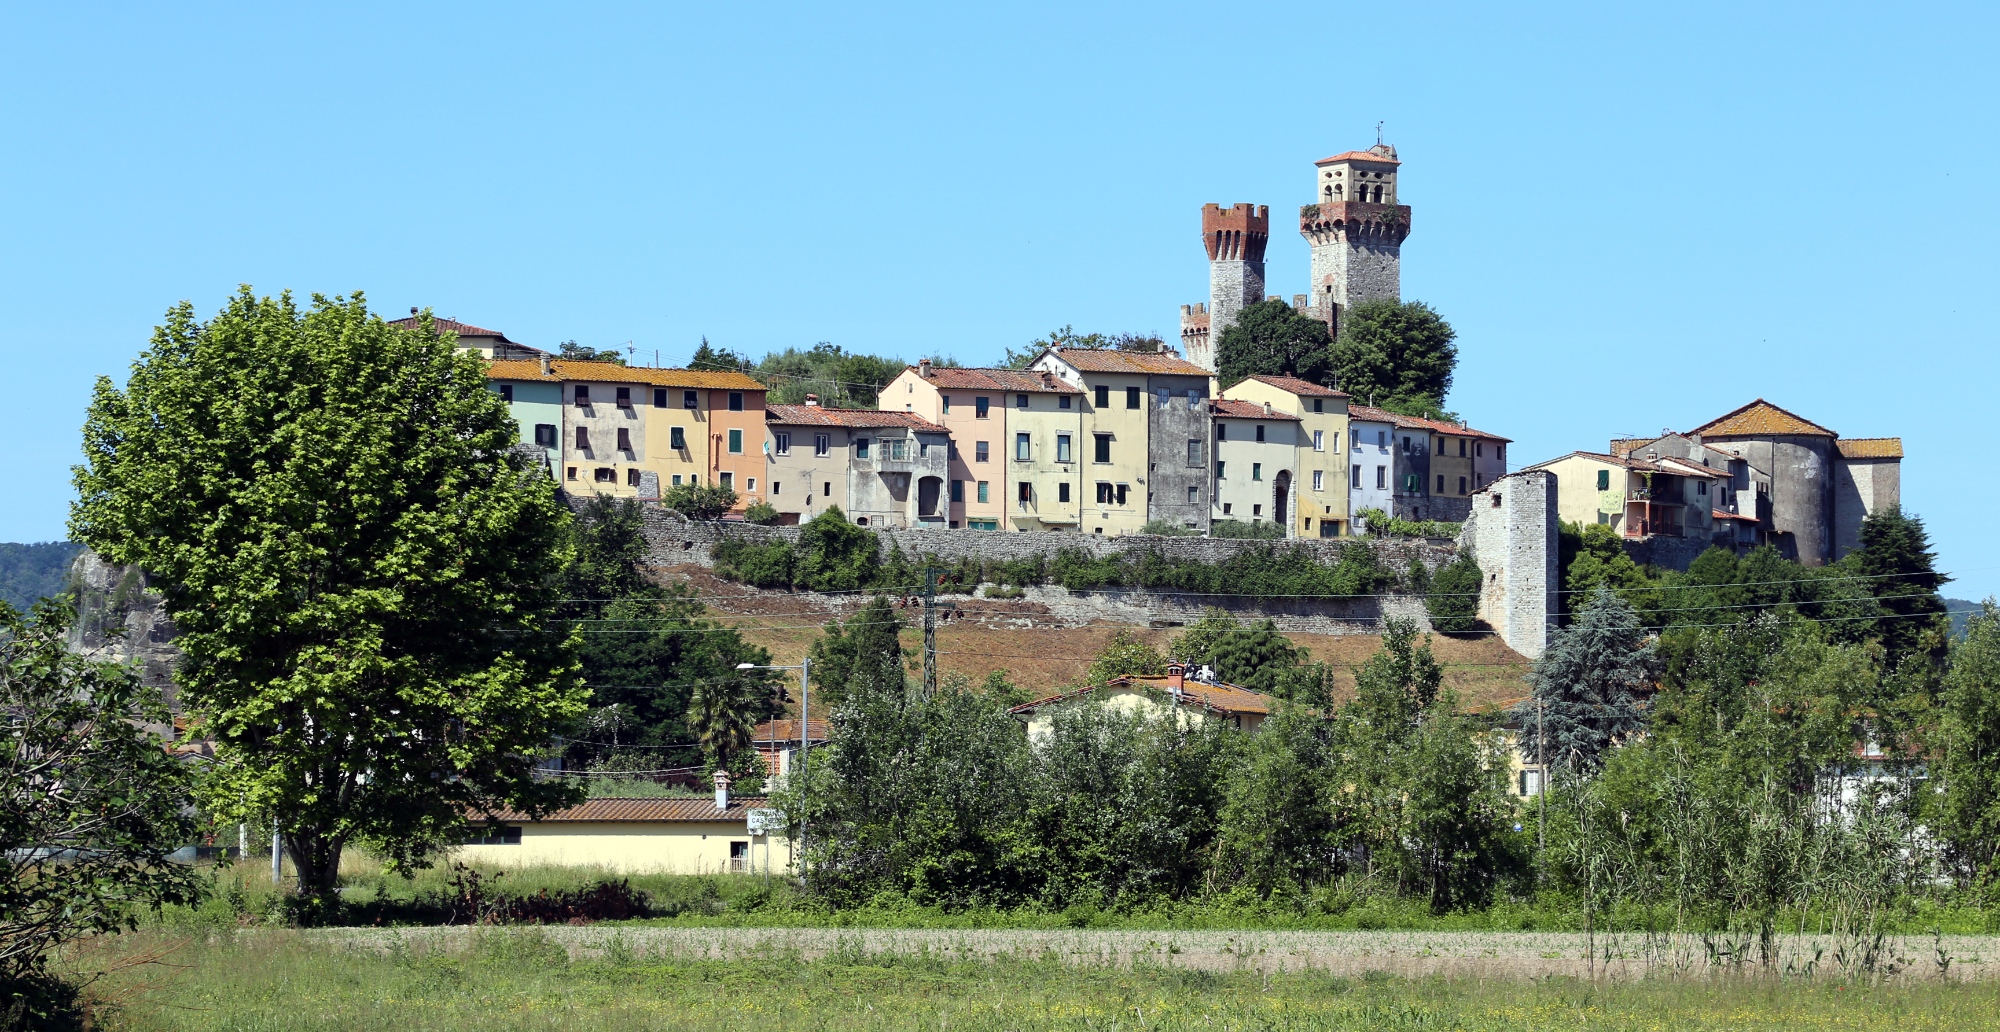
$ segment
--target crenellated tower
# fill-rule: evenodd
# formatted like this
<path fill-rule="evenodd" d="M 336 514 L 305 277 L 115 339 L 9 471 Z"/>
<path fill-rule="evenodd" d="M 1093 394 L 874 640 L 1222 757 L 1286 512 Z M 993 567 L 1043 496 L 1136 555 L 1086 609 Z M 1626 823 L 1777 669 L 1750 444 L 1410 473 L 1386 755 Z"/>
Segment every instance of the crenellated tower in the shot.
<path fill-rule="evenodd" d="M 1393 146 L 1380 143 L 1365 151 L 1349 151 L 1315 162 L 1315 202 L 1300 208 L 1300 231 L 1311 247 L 1311 288 L 1306 313 L 1323 321 L 1337 335 L 1342 311 L 1356 302 L 1381 299 L 1400 300 L 1400 246 L 1411 230 L 1411 208 L 1398 202 L 1397 177 L 1400 164 Z"/>
<path fill-rule="evenodd" d="M 1181 306 L 1182 351 L 1187 360 L 1212 372 L 1216 370 L 1214 344 L 1224 330 L 1233 323 L 1243 307 L 1265 298 L 1265 253 L 1269 236 L 1269 206 L 1238 204 L 1227 208 L 1211 203 L 1202 208 L 1202 233 L 1211 268 L 1210 301 L 1205 305 Z"/>

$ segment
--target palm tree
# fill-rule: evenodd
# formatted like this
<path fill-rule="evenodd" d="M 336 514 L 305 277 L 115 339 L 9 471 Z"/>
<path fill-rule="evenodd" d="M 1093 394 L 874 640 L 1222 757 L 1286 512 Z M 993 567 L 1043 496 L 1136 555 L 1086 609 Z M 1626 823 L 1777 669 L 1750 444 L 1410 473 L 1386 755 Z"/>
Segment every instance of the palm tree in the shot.
<path fill-rule="evenodd" d="M 691 696 L 687 719 L 696 734 L 704 753 L 716 767 L 723 768 L 733 758 L 750 749 L 755 721 L 756 687 L 740 677 L 697 684 Z"/>

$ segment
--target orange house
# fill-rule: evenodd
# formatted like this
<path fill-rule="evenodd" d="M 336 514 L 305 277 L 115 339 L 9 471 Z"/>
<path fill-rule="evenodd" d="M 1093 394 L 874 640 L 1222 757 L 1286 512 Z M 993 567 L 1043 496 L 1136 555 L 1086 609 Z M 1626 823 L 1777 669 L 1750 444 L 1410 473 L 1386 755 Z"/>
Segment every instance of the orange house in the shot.
<path fill-rule="evenodd" d="M 743 382 L 714 385 L 708 392 L 709 436 L 709 482 L 732 488 L 739 496 L 739 509 L 762 499 L 768 490 L 765 450 L 766 388 L 743 374 L 717 373 L 709 376 L 738 378 Z"/>

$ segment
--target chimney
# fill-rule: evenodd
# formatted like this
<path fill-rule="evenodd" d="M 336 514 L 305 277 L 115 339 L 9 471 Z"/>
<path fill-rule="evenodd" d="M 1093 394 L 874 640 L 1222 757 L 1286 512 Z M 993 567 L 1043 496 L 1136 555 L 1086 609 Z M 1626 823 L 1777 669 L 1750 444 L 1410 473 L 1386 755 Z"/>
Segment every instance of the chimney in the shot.
<path fill-rule="evenodd" d="M 1271 402 L 1265 401 L 1263 404 L 1264 413 L 1267 418 L 1273 415 L 1273 406 Z"/>
<path fill-rule="evenodd" d="M 541 374 L 545 376 L 552 375 L 551 364 L 551 357 L 545 353 L 540 356 L 539 362 Z"/>
<path fill-rule="evenodd" d="M 714 774 L 715 796 L 715 803 L 718 811 L 726 811 L 730 805 L 729 797 L 730 777 L 727 771 L 719 768 Z"/>
<path fill-rule="evenodd" d="M 1170 661 L 1166 667 L 1167 685 L 1178 700 L 1185 683 L 1186 666 L 1178 661 Z"/>
<path fill-rule="evenodd" d="M 811 407 L 818 407 L 820 403 L 819 395 L 810 393 L 805 396 L 805 405 Z"/>
<path fill-rule="evenodd" d="M 926 358 L 919 361 L 918 366 L 918 372 L 920 376 L 925 379 L 930 379 L 932 375 L 932 363 L 930 359 Z"/>

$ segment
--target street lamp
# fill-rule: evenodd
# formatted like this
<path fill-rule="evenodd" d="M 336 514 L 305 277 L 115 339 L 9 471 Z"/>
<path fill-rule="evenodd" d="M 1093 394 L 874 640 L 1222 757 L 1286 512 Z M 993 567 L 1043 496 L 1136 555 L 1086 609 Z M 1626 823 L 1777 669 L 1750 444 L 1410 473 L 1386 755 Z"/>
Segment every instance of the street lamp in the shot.
<path fill-rule="evenodd" d="M 749 663 L 739 663 L 735 668 L 740 671 L 757 670 L 799 670 L 801 674 L 801 691 L 798 723 L 799 731 L 799 749 L 796 772 L 800 780 L 798 790 L 802 800 L 809 747 L 808 723 L 809 679 L 810 659 L 808 655 L 799 665 L 761 665 Z M 796 857 L 802 886 L 805 881 L 805 867 L 804 854 L 806 842 L 806 824 L 802 816 L 800 827 Z"/>

